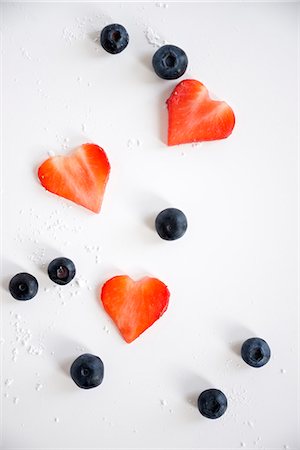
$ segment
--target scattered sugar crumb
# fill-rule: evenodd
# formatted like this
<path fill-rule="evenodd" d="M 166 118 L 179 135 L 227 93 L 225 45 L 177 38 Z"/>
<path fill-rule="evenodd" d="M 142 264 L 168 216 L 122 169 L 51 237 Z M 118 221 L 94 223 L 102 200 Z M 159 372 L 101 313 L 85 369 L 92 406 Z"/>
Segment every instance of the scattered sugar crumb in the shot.
<path fill-rule="evenodd" d="M 252 428 L 254 428 L 254 423 L 250 420 L 248 420 L 247 423 L 248 426 Z"/>
<path fill-rule="evenodd" d="M 19 353 L 18 349 L 17 348 L 13 348 L 12 351 L 12 356 L 13 354 L 12 361 L 15 362 L 17 361 L 17 357 Z"/>
<path fill-rule="evenodd" d="M 75 282 L 77 285 L 78 286 L 81 288 L 85 287 L 86 285 L 86 280 L 85 280 L 81 277 L 77 277 L 79 278 L 76 278 Z"/>
<path fill-rule="evenodd" d="M 10 387 L 14 381 L 14 379 L 6 379 L 4 383 L 6 387 Z"/>
<path fill-rule="evenodd" d="M 149 44 L 155 47 L 160 47 L 163 45 L 167 44 L 168 42 L 160 37 L 149 25 L 146 30 L 144 32 L 146 38 Z"/>
<path fill-rule="evenodd" d="M 44 386 L 40 383 L 37 383 L 35 389 L 38 393 L 43 387 Z"/>
<path fill-rule="evenodd" d="M 245 447 L 247 445 L 243 442 L 241 442 L 240 445 L 241 447 Z"/>
<path fill-rule="evenodd" d="M 200 147 L 204 144 L 201 142 L 194 142 L 190 145 L 193 147 Z"/>
<path fill-rule="evenodd" d="M 20 397 L 14 397 L 13 402 L 14 404 L 18 404 L 20 399 L 18 398 Z"/>
<path fill-rule="evenodd" d="M 57 417 L 55 417 L 54 420 L 56 423 L 59 423 L 59 418 Z"/>
<path fill-rule="evenodd" d="M 10 397 L 9 396 L 9 395 L 6 391 L 4 394 L 5 399 L 6 398 Z"/>
<path fill-rule="evenodd" d="M 55 152 L 51 150 L 47 152 L 49 157 L 54 157 L 55 156 Z"/>
<path fill-rule="evenodd" d="M 141 143 L 140 139 L 135 138 L 131 138 L 129 139 L 128 139 L 127 143 L 127 147 L 130 149 L 132 149 L 140 146 L 141 144 Z"/>
<path fill-rule="evenodd" d="M 40 356 L 43 352 L 43 348 L 42 346 L 38 346 L 30 345 L 27 349 L 28 354 Z"/>
<path fill-rule="evenodd" d="M 282 374 L 286 374 L 286 369 L 282 368 L 284 369 L 281 369 L 280 371 Z"/>
<path fill-rule="evenodd" d="M 31 61 L 32 59 L 31 55 L 29 53 L 25 48 L 21 47 L 20 49 L 22 53 L 23 56 L 27 59 Z"/>
<path fill-rule="evenodd" d="M 163 406 L 163 407 L 167 405 L 167 401 L 163 399 L 161 399 L 160 402 L 161 406 Z"/>

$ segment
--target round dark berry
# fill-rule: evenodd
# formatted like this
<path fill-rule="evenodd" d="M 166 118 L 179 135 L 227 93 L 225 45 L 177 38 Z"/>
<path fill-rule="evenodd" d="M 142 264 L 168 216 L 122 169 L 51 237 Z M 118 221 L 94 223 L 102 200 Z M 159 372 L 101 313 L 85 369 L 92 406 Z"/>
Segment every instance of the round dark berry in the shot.
<path fill-rule="evenodd" d="M 187 68 L 188 63 L 188 59 L 186 53 L 180 48 L 176 46 L 172 45 L 165 45 L 160 47 L 153 56 L 152 63 L 155 73 L 161 78 L 169 80 L 176 79 L 182 76 L 185 72 Z"/>
<path fill-rule="evenodd" d="M 103 29 L 100 36 L 100 42 L 103 48 L 108 52 L 112 54 L 117 54 L 123 51 L 127 47 L 129 40 L 129 36 L 126 29 L 122 25 L 118 24 L 110 24 Z"/>
<path fill-rule="evenodd" d="M 255 338 L 250 338 L 245 341 L 242 346 L 241 351 L 241 355 L 244 361 L 249 365 L 256 368 L 264 366 L 269 360 L 271 355 L 271 351 L 269 346 L 266 341 L 257 337 L 253 337 Z"/>
<path fill-rule="evenodd" d="M 75 264 L 69 259 L 64 257 L 60 257 L 55 259 L 49 264 L 48 269 L 48 274 L 51 280 L 56 283 L 60 285 L 64 285 L 69 283 L 74 277 L 76 273 Z"/>
<path fill-rule="evenodd" d="M 207 418 L 216 419 L 222 416 L 225 412 L 227 408 L 227 399 L 224 393 L 217 389 L 210 389 L 203 391 L 200 395 L 198 399 L 198 408 L 201 414 Z"/>
<path fill-rule="evenodd" d="M 28 273 L 19 273 L 14 276 L 10 281 L 9 286 L 9 290 L 11 294 L 15 299 L 23 301 L 29 300 L 33 298 L 37 294 L 38 290 L 38 282 L 35 277 Z"/>
<path fill-rule="evenodd" d="M 185 233 L 187 229 L 187 219 L 185 215 L 181 210 L 174 208 L 169 208 L 160 212 L 156 218 L 155 223 L 156 230 L 160 237 L 165 240 L 175 240 L 181 238 Z"/>
<path fill-rule="evenodd" d="M 98 386 L 102 383 L 104 375 L 104 366 L 102 360 L 98 357 L 94 355 L 90 354 L 81 354 L 72 364 L 70 369 L 70 373 L 73 380 L 80 388 L 84 389 L 88 389 L 93 388 Z"/>

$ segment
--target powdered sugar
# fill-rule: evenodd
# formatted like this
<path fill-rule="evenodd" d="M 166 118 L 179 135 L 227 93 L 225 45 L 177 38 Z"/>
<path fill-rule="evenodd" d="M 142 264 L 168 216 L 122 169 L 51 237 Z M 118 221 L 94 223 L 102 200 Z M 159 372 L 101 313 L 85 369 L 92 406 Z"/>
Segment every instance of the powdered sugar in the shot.
<path fill-rule="evenodd" d="M 154 47 L 160 47 L 167 44 L 169 43 L 164 39 L 159 36 L 157 32 L 153 30 L 149 25 L 146 30 L 144 32 L 146 38 L 149 44 L 153 46 Z"/>

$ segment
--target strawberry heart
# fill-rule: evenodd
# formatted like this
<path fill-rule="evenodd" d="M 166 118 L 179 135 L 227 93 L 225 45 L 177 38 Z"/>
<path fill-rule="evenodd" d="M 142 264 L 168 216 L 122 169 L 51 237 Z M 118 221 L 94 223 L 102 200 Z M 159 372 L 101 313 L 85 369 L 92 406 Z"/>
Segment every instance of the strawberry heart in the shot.
<path fill-rule="evenodd" d="M 48 191 L 72 201 L 96 213 L 100 211 L 101 206 L 110 170 L 110 165 L 107 157 L 103 149 L 94 144 L 83 144 L 72 152 L 70 155 L 62 156 L 62 155 L 51 157 L 42 163 L 38 170 L 38 176 L 41 183 Z"/>
<path fill-rule="evenodd" d="M 107 281 L 102 287 L 101 298 L 104 308 L 115 323 L 126 342 L 129 343 L 134 340 L 157 320 L 158 320 L 167 309 L 170 295 L 168 288 L 164 283 L 155 278 L 145 277 L 136 282 L 128 276 L 116 276 Z"/>
<path fill-rule="evenodd" d="M 216 140 L 223 139 L 229 136 L 233 129 L 235 122 L 235 117 L 233 111 L 229 105 L 223 101 L 212 100 L 206 87 L 200 81 L 188 79 L 181 82 L 176 86 L 167 102 L 169 116 L 168 137 L 168 146 L 187 143 Z"/>

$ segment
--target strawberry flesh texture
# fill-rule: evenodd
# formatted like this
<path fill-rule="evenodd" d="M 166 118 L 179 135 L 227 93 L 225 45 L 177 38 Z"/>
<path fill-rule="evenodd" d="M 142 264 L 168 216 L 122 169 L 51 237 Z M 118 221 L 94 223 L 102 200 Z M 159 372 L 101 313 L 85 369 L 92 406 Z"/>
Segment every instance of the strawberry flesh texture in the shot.
<path fill-rule="evenodd" d="M 224 139 L 230 135 L 233 129 L 235 122 L 235 117 L 232 109 L 226 102 L 213 100 L 210 97 L 207 89 L 200 81 L 187 79 L 181 82 L 176 86 L 167 102 L 169 116 L 168 139 L 168 146 L 187 143 Z"/>
<path fill-rule="evenodd" d="M 104 150 L 100 147 L 94 144 L 84 144 L 74 150 L 70 155 L 62 156 L 62 155 L 51 157 L 44 162 L 38 169 L 38 176 L 42 185 L 49 191 L 74 202 L 96 213 L 100 211 L 101 206 L 110 170 L 110 165 Z"/>
<path fill-rule="evenodd" d="M 157 320 L 158 320 L 167 309 L 170 295 L 169 291 L 166 285 L 159 280 L 155 278 L 146 277 L 136 282 L 128 276 L 116 276 L 107 281 L 102 287 L 101 298 L 104 308 L 115 323 L 124 339 L 128 343 L 133 341 Z"/>

